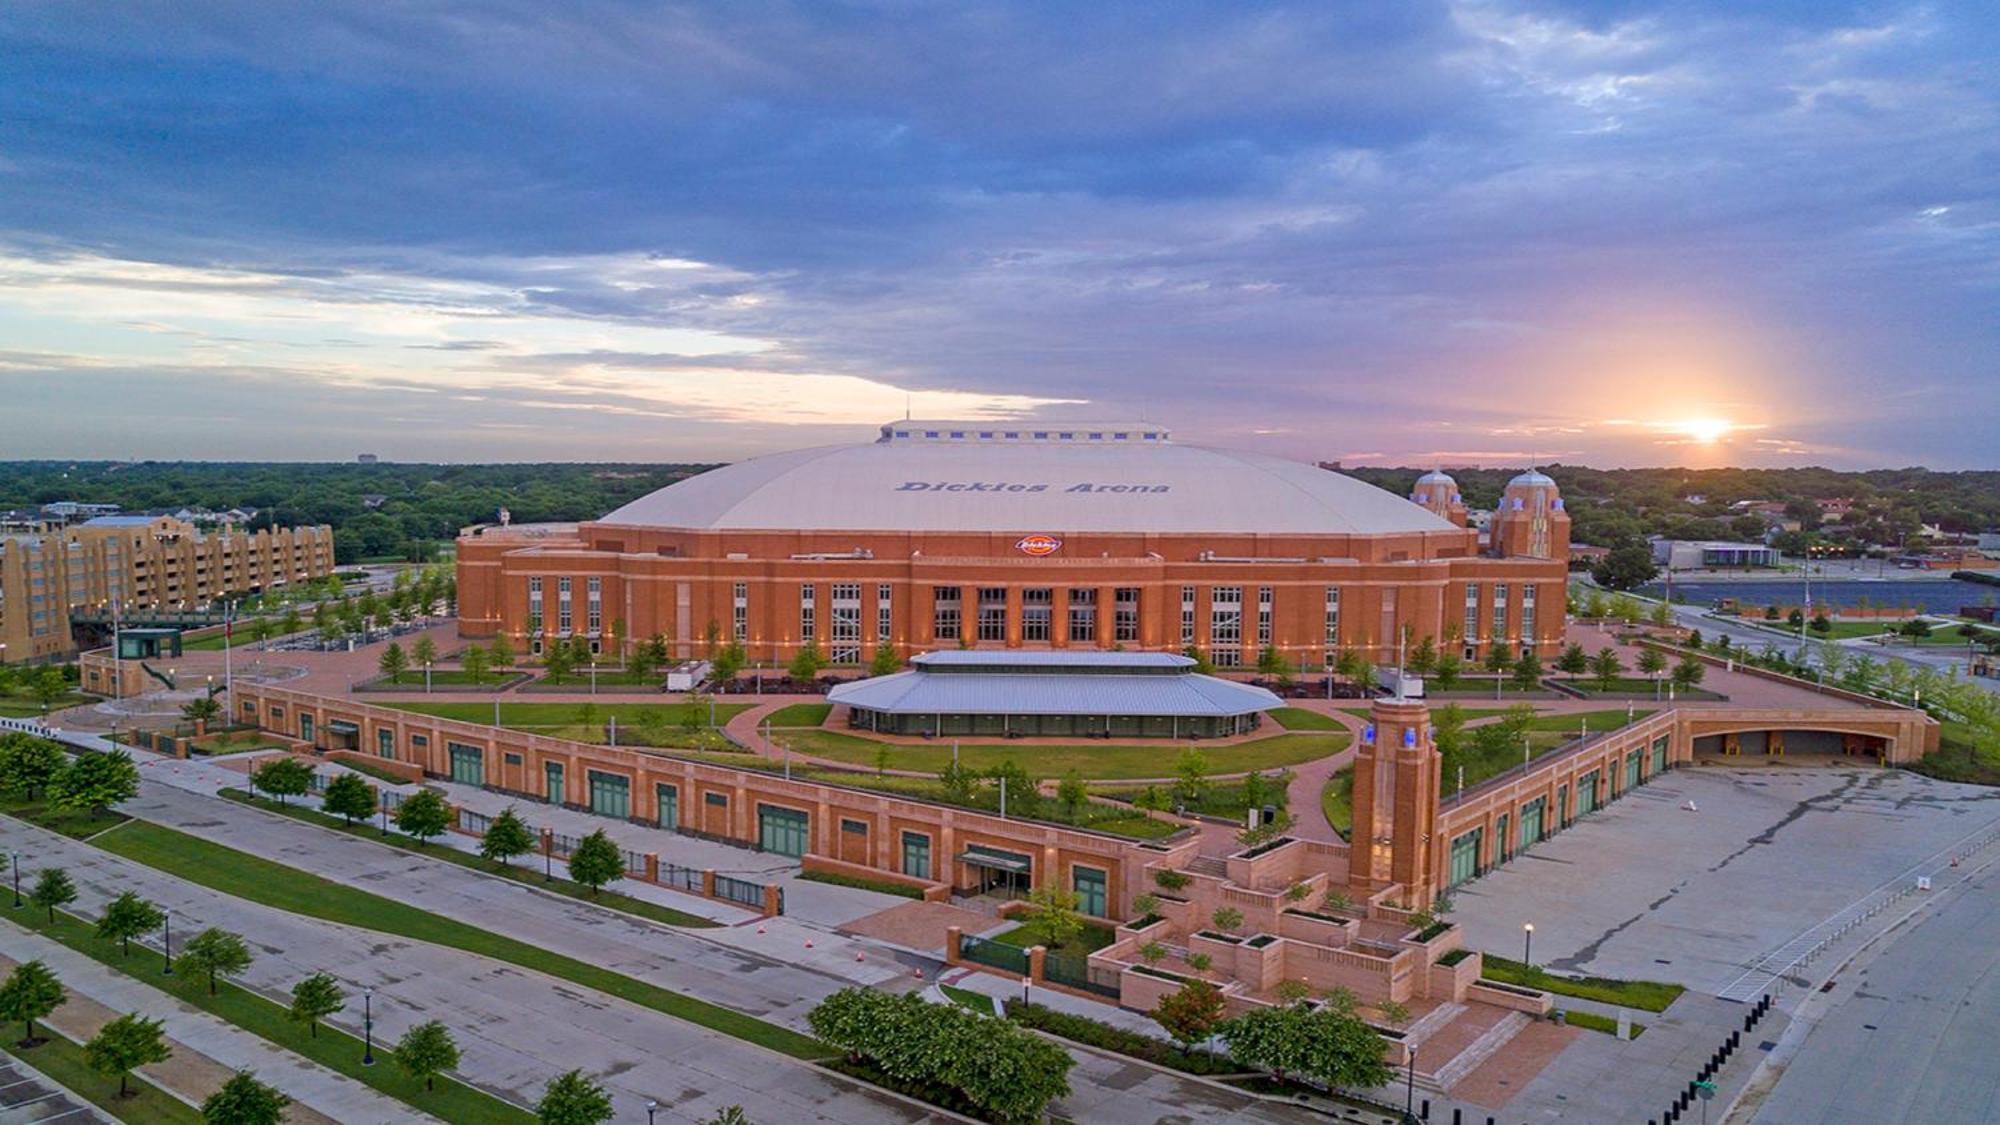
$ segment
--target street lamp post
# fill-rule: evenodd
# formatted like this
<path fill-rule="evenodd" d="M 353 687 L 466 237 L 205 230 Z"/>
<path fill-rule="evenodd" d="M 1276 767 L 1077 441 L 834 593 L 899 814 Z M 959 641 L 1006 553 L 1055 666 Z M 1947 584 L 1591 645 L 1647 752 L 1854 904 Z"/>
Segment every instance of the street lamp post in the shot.
<path fill-rule="evenodd" d="M 163 975 L 169 975 L 173 974 L 171 948 L 171 910 L 165 910 L 163 914 L 164 933 L 163 946 Z"/>
<path fill-rule="evenodd" d="M 17 909 L 22 908 L 24 903 L 20 893 L 20 874 L 19 853 L 16 851 L 11 853 L 10 860 L 10 866 L 12 874 L 13 892 L 13 907 Z"/>
<path fill-rule="evenodd" d="M 426 675 L 425 682 L 425 690 L 427 694 L 431 692 L 432 688 L 432 662 L 426 660 L 425 665 L 425 671 Z"/>
<path fill-rule="evenodd" d="M 372 1050 L 372 987 L 365 987 L 364 992 L 364 1032 L 365 1044 L 362 1065 L 371 1067 L 375 1062 Z"/>
<path fill-rule="evenodd" d="M 1531 952 L 1534 927 L 1532 921 L 1523 924 L 1524 940 L 1524 964 L 1532 969 L 1532 957 Z"/>
<path fill-rule="evenodd" d="M 1413 1112 L 1414 1096 L 1414 1068 L 1418 1051 L 1414 1046 L 1408 1051 L 1406 1077 L 1406 1102 L 1403 1118 L 1406 1125 L 1416 1125 L 1419 1120 Z"/>
<path fill-rule="evenodd" d="M 655 1113 L 658 1107 L 658 1101 L 650 1099 L 646 1103 L 645 1107 L 647 1112 L 647 1117 L 648 1125 L 654 1125 Z"/>

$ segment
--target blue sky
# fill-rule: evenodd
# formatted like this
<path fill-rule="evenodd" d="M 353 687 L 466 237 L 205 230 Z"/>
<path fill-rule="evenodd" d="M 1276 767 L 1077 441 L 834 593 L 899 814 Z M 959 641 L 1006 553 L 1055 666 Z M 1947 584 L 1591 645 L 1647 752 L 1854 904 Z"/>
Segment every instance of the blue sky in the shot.
<path fill-rule="evenodd" d="M 177 3 L 126 1 L 0 7 L 0 456 L 527 459 L 706 459 L 861 437 L 908 405 L 922 416 L 1152 417 L 1192 440 L 1354 463 L 1993 465 L 2000 331 L 2000 15 L 1979 4 L 1704 3 L 1072 4 Z"/>

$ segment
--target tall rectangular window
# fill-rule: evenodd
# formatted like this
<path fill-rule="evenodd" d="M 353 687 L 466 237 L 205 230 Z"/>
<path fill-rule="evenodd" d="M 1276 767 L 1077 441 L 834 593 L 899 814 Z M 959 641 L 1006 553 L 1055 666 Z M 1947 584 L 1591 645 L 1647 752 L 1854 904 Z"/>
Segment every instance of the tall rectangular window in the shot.
<path fill-rule="evenodd" d="M 1492 638 L 1495 643 L 1505 642 L 1508 637 L 1506 624 L 1508 596 L 1508 586 L 1504 583 L 1496 583 L 1493 588 L 1492 615 Z"/>
<path fill-rule="evenodd" d="M 1273 588 L 1267 586 L 1258 588 L 1257 627 L 1257 640 L 1260 646 L 1271 645 L 1273 638 L 1273 617 L 1274 595 Z"/>
<path fill-rule="evenodd" d="M 816 637 L 816 594 L 814 586 L 810 583 L 801 585 L 800 596 L 800 639 L 802 643 L 815 641 Z"/>
<path fill-rule="evenodd" d="M 1324 645 L 1329 650 L 1337 649 L 1340 641 L 1340 589 L 1336 586 L 1327 586 L 1325 590 L 1324 613 Z"/>
<path fill-rule="evenodd" d="M 572 579 L 566 576 L 558 579 L 558 634 L 565 636 L 571 634 L 573 627 Z"/>
<path fill-rule="evenodd" d="M 1242 588 L 1233 586 L 1212 587 L 1211 603 L 1210 657 L 1219 666 L 1235 666 L 1241 664 L 1242 616 Z"/>
<path fill-rule="evenodd" d="M 1139 637 L 1139 615 L 1140 593 L 1139 588 L 1125 587 L 1114 589 L 1114 630 L 1113 639 L 1118 642 L 1137 641 Z"/>
<path fill-rule="evenodd" d="M 1029 588 L 1022 591 L 1023 611 L 1022 637 L 1024 641 L 1050 641 L 1052 632 L 1053 589 L 1049 588 Z"/>
<path fill-rule="evenodd" d="M 593 576 L 587 578 L 587 633 L 592 636 L 602 635 L 602 601 L 601 578 Z"/>
<path fill-rule="evenodd" d="M 732 638 L 739 642 L 747 640 L 748 598 L 748 585 L 744 582 L 735 582 L 732 591 Z"/>
<path fill-rule="evenodd" d="M 1006 637 L 1006 610 L 1007 592 L 1005 588 L 979 588 L 977 607 L 977 639 L 983 641 L 991 640 L 1004 641 Z"/>
<path fill-rule="evenodd" d="M 922 833 L 905 831 L 901 835 L 901 870 L 904 875 L 928 880 L 932 877 L 931 864 L 931 836 Z"/>
<path fill-rule="evenodd" d="M 1530 584 L 1524 586 L 1522 592 L 1522 643 L 1524 647 L 1536 644 L 1536 603 L 1537 587 Z"/>
<path fill-rule="evenodd" d="M 1195 617 L 1196 587 L 1184 585 L 1181 589 L 1181 641 L 1184 646 L 1194 644 L 1196 639 L 1196 622 Z"/>
<path fill-rule="evenodd" d="M 879 642 L 889 642 L 893 635 L 893 623 L 892 616 L 894 587 L 889 584 L 878 584 L 876 595 L 876 635 Z"/>
<path fill-rule="evenodd" d="M 860 585 L 856 583 L 834 583 L 831 588 L 831 659 L 839 663 L 859 662 L 861 633 Z"/>
<path fill-rule="evenodd" d="M 933 587 L 934 612 L 933 617 L 933 635 L 936 640 L 959 640 L 961 636 L 961 596 L 959 587 L 941 587 Z"/>
<path fill-rule="evenodd" d="M 544 612 L 544 600 L 543 577 L 531 575 L 528 579 L 528 633 L 538 636 L 543 632 Z"/>
<path fill-rule="evenodd" d="M 1478 611 L 1479 603 L 1479 591 L 1476 583 L 1466 583 L 1463 616 L 1463 642 L 1469 646 L 1476 644 L 1480 635 Z"/>
<path fill-rule="evenodd" d="M 1092 643 L 1096 641 L 1097 629 L 1096 604 L 1095 600 L 1096 590 L 1092 588 L 1071 588 L 1068 592 L 1068 638 L 1071 643 Z"/>

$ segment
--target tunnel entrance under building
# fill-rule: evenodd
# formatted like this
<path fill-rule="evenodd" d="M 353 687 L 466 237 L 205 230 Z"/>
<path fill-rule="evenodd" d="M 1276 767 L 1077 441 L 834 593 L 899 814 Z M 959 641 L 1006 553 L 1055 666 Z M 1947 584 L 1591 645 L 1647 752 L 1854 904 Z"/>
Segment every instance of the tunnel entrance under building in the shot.
<path fill-rule="evenodd" d="M 1004 897 L 1020 897 L 1026 895 L 1032 883 L 1032 856 L 979 845 L 969 845 L 958 857 L 958 861 L 970 868 L 975 881 L 972 894 L 996 893 Z"/>
<path fill-rule="evenodd" d="M 1804 756 L 1878 762 L 1883 761 L 1890 745 L 1887 739 L 1877 736 L 1825 730 L 1757 730 L 1698 736 L 1693 741 L 1693 752 L 1697 759 L 1772 758 Z"/>

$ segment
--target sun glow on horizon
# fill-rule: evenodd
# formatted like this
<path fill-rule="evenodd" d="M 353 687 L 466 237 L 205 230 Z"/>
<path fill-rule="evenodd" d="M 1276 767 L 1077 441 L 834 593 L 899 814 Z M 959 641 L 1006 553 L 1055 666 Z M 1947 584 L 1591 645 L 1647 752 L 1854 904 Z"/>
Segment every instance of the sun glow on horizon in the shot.
<path fill-rule="evenodd" d="M 1715 444 L 1741 427 L 1729 420 L 1715 417 L 1703 417 L 1682 420 L 1664 424 L 1663 428 L 1701 444 Z"/>

